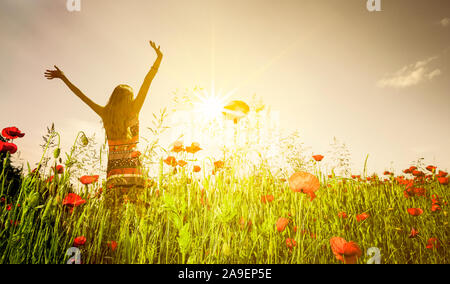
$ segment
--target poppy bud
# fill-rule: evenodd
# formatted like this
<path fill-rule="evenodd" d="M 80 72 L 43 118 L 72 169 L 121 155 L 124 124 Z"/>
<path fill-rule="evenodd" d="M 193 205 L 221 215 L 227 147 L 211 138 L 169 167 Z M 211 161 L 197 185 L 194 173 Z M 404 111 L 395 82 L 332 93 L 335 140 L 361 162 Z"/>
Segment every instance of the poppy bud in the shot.
<path fill-rule="evenodd" d="M 81 143 L 84 145 L 82 146 L 87 146 L 89 142 L 88 139 L 84 133 L 83 133 L 81 137 Z"/>
<path fill-rule="evenodd" d="M 55 159 L 57 159 L 59 157 L 60 153 L 60 148 L 59 147 L 55 149 L 53 154 Z"/>

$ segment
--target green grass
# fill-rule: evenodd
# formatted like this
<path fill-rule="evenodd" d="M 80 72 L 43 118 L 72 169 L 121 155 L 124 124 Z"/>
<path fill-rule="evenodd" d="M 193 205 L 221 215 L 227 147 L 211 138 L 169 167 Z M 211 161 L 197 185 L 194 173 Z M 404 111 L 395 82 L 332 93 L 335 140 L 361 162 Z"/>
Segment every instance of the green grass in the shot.
<path fill-rule="evenodd" d="M 246 178 L 238 178 L 236 165 L 226 161 L 225 168 L 217 172 L 214 177 L 204 173 L 205 179 L 197 180 L 189 170 L 181 168 L 176 175 L 166 169 L 153 180 L 160 180 L 159 184 L 147 188 L 142 198 L 151 205 L 147 208 L 130 202 L 122 206 L 119 216 L 112 217 L 102 198 L 87 198 L 88 191 L 83 188 L 80 194 L 87 202 L 71 212 L 62 204 L 62 200 L 72 188 L 69 183 L 69 174 L 62 174 L 50 184 L 39 178 L 30 175 L 24 176 L 19 193 L 13 197 L 7 195 L 8 183 L 3 172 L 0 178 L 0 196 L 7 198 L 0 206 L 0 263 L 66 263 L 69 257 L 66 253 L 77 236 L 86 236 L 87 242 L 80 247 L 82 263 L 188 263 L 229 264 L 245 263 L 272 264 L 305 263 L 340 263 L 332 253 L 329 240 L 335 236 L 356 242 L 363 252 L 357 263 L 366 263 L 370 257 L 365 254 L 370 247 L 377 247 L 381 252 L 381 263 L 448 263 L 450 256 L 448 249 L 449 240 L 448 207 L 444 205 L 439 212 L 431 212 L 431 195 L 436 194 L 443 200 L 449 200 L 449 186 L 440 184 L 434 179 L 422 185 L 426 190 L 426 196 L 405 198 L 403 192 L 405 187 L 394 182 L 370 183 L 365 181 L 345 180 L 339 177 L 323 178 L 315 200 L 310 201 L 308 195 L 291 191 L 288 182 L 273 177 L 263 165 Z M 280 216 L 291 220 L 285 231 L 278 232 L 275 225 Z M 439 238 L 441 245 L 440 249 L 426 249 L 427 240 L 432 237 Z M 408 214 L 407 208 L 423 208 L 424 214 L 415 217 Z M 356 219 L 356 215 L 367 211 L 370 217 L 360 223 Z M 298 245 L 291 250 L 286 247 L 286 238 L 294 239 Z M 274 195 L 274 201 L 267 203 L 261 203 L 261 195 Z M 416 238 L 408 238 L 412 227 L 420 232 Z M 106 244 L 114 239 L 118 244 L 117 249 L 113 250 Z M 342 210 L 349 216 L 345 220 L 337 217 Z M 91 192 L 100 185 L 88 185 Z M 240 221 L 243 216 L 246 223 L 242 227 Z M 11 210 L 7 210 L 7 204 L 12 204 Z"/>

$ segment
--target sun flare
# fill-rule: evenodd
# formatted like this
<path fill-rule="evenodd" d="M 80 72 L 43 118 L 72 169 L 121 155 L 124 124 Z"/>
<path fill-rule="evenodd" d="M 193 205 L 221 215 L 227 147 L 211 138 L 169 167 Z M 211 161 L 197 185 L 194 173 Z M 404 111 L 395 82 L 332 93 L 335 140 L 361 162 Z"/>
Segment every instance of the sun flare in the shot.
<path fill-rule="evenodd" d="M 218 117 L 223 112 L 228 96 L 223 96 L 214 92 L 210 93 L 204 92 L 197 94 L 198 101 L 194 105 L 194 111 L 198 113 L 207 120 L 211 120 Z"/>

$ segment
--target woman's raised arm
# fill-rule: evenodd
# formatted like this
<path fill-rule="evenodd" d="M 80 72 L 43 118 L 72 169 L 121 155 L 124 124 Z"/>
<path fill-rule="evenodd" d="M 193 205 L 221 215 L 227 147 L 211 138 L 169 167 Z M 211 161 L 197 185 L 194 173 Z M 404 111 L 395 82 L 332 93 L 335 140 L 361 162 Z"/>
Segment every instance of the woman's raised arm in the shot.
<path fill-rule="evenodd" d="M 160 50 L 160 46 L 156 47 L 155 43 L 151 41 L 150 40 L 150 44 L 155 51 L 157 55 L 157 58 L 154 63 L 150 70 L 146 76 L 142 85 L 134 102 L 134 108 L 137 113 L 139 113 L 141 109 L 147 95 L 151 83 L 157 72 L 161 62 L 163 56 Z"/>
<path fill-rule="evenodd" d="M 54 66 L 56 70 L 46 70 L 45 75 L 46 78 L 50 80 L 56 78 L 58 78 L 62 80 L 69 88 L 72 92 L 76 95 L 100 116 L 102 116 L 104 108 L 99 105 L 95 103 L 90 99 L 81 91 L 74 85 L 70 82 L 61 70 L 56 66 Z"/>

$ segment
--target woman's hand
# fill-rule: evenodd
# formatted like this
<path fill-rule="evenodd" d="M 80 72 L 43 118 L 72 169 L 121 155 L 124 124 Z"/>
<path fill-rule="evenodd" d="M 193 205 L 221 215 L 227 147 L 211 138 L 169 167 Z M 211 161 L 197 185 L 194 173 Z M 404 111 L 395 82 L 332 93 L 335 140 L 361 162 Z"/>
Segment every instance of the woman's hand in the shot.
<path fill-rule="evenodd" d="M 45 75 L 46 78 L 50 80 L 56 78 L 62 79 L 64 78 L 64 74 L 56 65 L 54 66 L 56 70 L 46 70 Z"/>
<path fill-rule="evenodd" d="M 159 44 L 157 48 L 156 45 L 153 41 L 150 41 L 150 44 L 153 49 L 154 49 L 157 54 L 158 57 L 162 57 L 163 54 L 162 53 L 160 50 L 160 48 Z"/>

